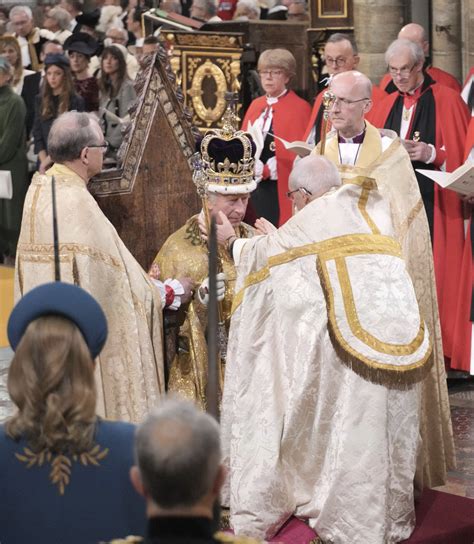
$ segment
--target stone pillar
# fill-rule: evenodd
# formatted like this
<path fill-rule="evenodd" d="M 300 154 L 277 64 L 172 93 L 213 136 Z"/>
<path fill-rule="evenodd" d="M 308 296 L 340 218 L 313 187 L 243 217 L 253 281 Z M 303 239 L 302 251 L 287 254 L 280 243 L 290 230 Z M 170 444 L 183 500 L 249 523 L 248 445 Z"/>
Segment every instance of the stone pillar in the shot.
<path fill-rule="evenodd" d="M 463 50 L 462 51 L 462 75 L 464 79 L 469 71 L 471 66 L 474 66 L 474 0 L 462 0 L 461 8 L 462 18 L 461 16 L 462 24 Z"/>
<path fill-rule="evenodd" d="M 384 56 L 385 50 L 392 41 L 396 39 L 400 28 L 404 25 L 405 5 L 404 0 L 353 0 L 354 16 L 354 33 L 356 42 L 358 46 L 361 59 L 359 66 L 360 71 L 369 76 L 374 83 L 378 83 L 386 71 Z"/>
<path fill-rule="evenodd" d="M 432 61 L 433 65 L 450 73 L 460 80 L 462 76 L 461 61 L 461 0 L 432 0 L 432 29 L 431 52 Z"/>

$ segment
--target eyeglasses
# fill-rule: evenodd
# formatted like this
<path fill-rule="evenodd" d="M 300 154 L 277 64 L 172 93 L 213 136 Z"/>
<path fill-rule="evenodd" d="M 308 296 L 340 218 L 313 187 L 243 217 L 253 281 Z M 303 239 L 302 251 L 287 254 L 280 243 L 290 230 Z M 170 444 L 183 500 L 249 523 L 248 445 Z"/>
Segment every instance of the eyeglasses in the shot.
<path fill-rule="evenodd" d="M 331 107 L 337 104 L 338 102 L 341 106 L 345 107 L 349 107 L 353 104 L 366 100 L 370 100 L 370 98 L 363 98 L 355 100 L 346 99 L 346 98 L 335 97 L 332 101 L 331 103 Z"/>
<path fill-rule="evenodd" d="M 105 154 L 109 148 L 110 143 L 106 142 L 102 144 L 95 144 L 86 146 L 89 148 L 101 148 L 103 154 Z"/>
<path fill-rule="evenodd" d="M 284 72 L 283 70 L 259 70 L 258 73 L 260 77 L 269 77 L 274 78 L 272 77 L 277 77 L 281 76 Z"/>
<path fill-rule="evenodd" d="M 334 65 L 338 67 L 344 66 L 347 62 L 348 59 L 341 57 L 334 58 L 330 57 L 325 57 L 325 63 L 328 65 Z"/>
<path fill-rule="evenodd" d="M 398 69 L 388 66 L 388 70 L 389 74 L 393 77 L 399 76 L 403 78 L 405 78 L 409 76 L 415 67 L 417 63 L 413 64 L 410 68 L 406 67 L 399 69 Z"/>
<path fill-rule="evenodd" d="M 304 187 L 300 187 L 296 189 L 295 190 L 286 192 L 286 196 L 291 200 L 294 198 L 291 196 L 295 193 L 299 191 L 307 195 L 308 196 L 312 196 L 312 192 L 308 190 Z"/>

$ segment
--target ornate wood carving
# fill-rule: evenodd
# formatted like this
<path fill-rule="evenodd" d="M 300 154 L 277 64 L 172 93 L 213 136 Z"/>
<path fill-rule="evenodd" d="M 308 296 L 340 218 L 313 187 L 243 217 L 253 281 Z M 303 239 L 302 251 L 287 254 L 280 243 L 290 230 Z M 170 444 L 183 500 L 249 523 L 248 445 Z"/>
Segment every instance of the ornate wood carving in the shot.
<path fill-rule="evenodd" d="M 160 48 L 157 53 L 144 60 L 145 64 L 136 82 L 137 99 L 130 109 L 131 122 L 126 131 L 119 153 L 121 167 L 111 170 L 106 170 L 92 180 L 89 186 L 103 211 L 114 225 L 124 242 L 143 267 L 147 269 L 166 238 L 200 208 L 191 174 L 191 169 L 188 161 L 195 149 L 195 138 L 200 135 L 190 125 L 191 114 L 184 108 L 182 91 L 176 87 L 175 77 L 169 65 L 166 49 Z"/>
<path fill-rule="evenodd" d="M 243 50 L 242 34 L 191 33 L 178 31 L 165 31 L 162 35 L 171 53 L 171 66 L 183 91 L 186 106 L 192 111 L 192 123 L 203 132 L 212 127 L 218 127 L 222 125 L 221 119 L 226 109 L 225 95 L 229 92 L 235 93 L 240 90 L 240 63 Z"/>

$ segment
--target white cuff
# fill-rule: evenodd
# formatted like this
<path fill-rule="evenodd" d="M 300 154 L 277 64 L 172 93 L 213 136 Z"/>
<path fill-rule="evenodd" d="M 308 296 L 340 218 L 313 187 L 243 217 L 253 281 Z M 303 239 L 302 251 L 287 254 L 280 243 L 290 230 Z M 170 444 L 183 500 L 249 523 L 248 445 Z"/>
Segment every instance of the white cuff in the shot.
<path fill-rule="evenodd" d="M 430 158 L 426 162 L 426 164 L 430 164 L 433 163 L 436 158 L 436 148 L 431 144 L 427 144 L 431 149 L 431 154 Z"/>
<path fill-rule="evenodd" d="M 185 291 L 181 283 L 176 279 L 167 279 L 164 283 L 165 287 L 167 285 L 171 287 L 174 291 L 174 301 L 166 308 L 173 310 L 178 310 L 181 305 L 181 296 L 184 295 Z"/>

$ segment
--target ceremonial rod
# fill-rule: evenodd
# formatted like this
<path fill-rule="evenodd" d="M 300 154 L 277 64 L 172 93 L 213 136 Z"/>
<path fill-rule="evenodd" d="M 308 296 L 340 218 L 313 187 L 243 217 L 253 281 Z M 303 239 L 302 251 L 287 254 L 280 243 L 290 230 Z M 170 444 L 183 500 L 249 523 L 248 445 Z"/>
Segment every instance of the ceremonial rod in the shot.
<path fill-rule="evenodd" d="M 207 335 L 208 351 L 208 372 L 206 389 L 207 405 L 207 412 L 219 421 L 219 343 L 218 339 L 219 333 L 218 308 L 217 293 L 217 282 L 216 277 L 218 265 L 218 252 L 215 217 L 211 217 L 210 229 L 208 233 L 209 261 L 209 294 Z"/>
<path fill-rule="evenodd" d="M 60 281 L 60 266 L 59 253 L 58 230 L 57 217 L 56 196 L 55 179 L 53 175 L 51 180 L 52 194 L 52 202 L 53 224 L 53 237 L 54 259 L 55 281 Z"/>
<path fill-rule="evenodd" d="M 323 97 L 323 107 L 324 105 L 323 119 L 322 132 L 320 146 L 320 154 L 324 156 L 325 150 L 326 141 L 327 133 L 327 127 L 329 115 L 329 111 L 334 103 L 335 99 L 335 95 L 329 90 L 324 92 Z"/>

